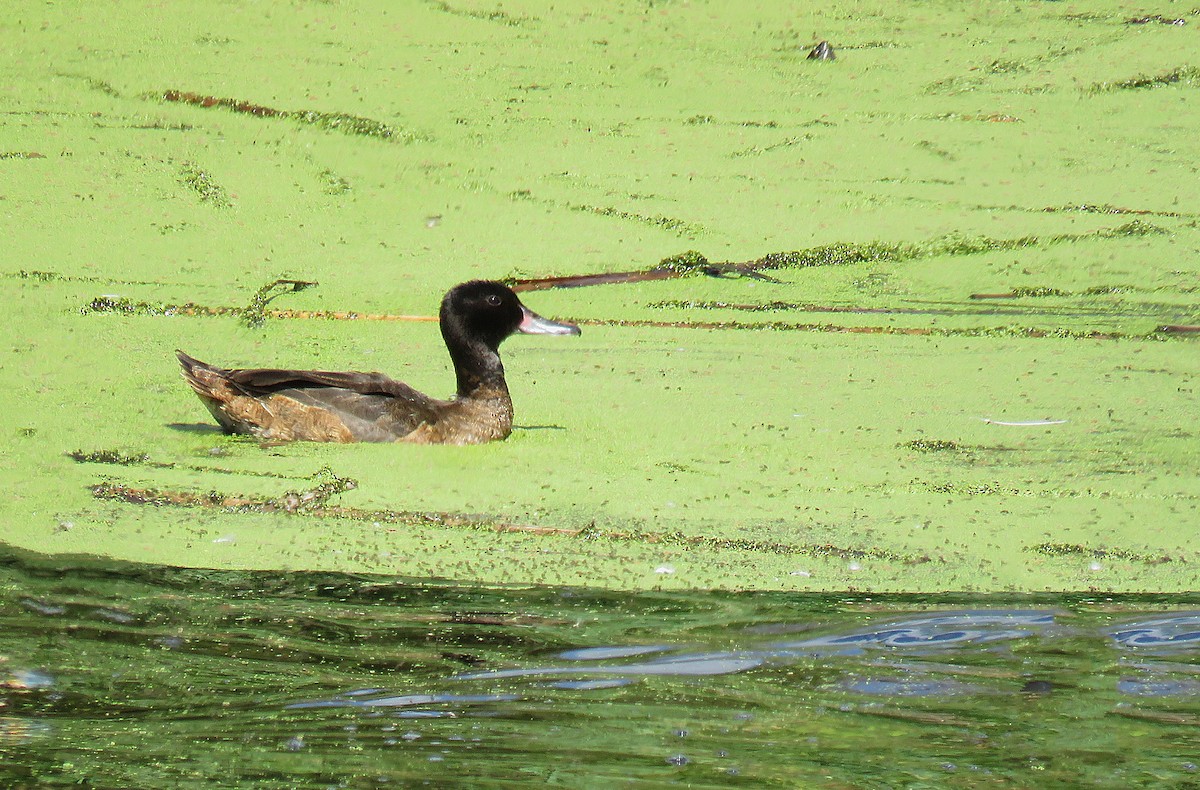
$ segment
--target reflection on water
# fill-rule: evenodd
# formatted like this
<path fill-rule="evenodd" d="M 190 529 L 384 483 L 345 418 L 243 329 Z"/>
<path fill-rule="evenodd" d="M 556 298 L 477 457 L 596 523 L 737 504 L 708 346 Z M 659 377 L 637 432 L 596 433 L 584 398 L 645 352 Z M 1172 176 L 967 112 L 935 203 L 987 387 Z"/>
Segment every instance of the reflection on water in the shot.
<path fill-rule="evenodd" d="M 669 593 L 630 594 L 564 589 L 486 589 L 348 575 L 221 572 L 78 562 L 67 564 L 4 553 L 0 566 L 0 786 L 168 787 L 181 785 L 291 787 L 445 786 L 550 783 L 571 786 L 669 782 L 705 786 L 1182 786 L 1200 781 L 1200 597 L 929 597 L 791 594 Z"/>
<path fill-rule="evenodd" d="M 1117 625 L 1110 630 L 1111 637 L 1121 645 L 1128 648 L 1137 648 L 1145 652 L 1171 652 L 1179 650 L 1188 651 L 1200 648 L 1200 613 L 1178 613 L 1171 616 Z"/>

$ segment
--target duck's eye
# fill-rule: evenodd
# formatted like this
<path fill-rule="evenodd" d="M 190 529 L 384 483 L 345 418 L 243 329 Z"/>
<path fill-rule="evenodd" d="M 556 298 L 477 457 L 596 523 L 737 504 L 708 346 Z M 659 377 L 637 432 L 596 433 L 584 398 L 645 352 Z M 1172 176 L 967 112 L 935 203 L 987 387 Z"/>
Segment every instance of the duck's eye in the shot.
<path fill-rule="evenodd" d="M 502 303 L 501 297 L 495 294 L 491 294 L 486 297 L 487 304 L 494 306 L 498 306 Z"/>

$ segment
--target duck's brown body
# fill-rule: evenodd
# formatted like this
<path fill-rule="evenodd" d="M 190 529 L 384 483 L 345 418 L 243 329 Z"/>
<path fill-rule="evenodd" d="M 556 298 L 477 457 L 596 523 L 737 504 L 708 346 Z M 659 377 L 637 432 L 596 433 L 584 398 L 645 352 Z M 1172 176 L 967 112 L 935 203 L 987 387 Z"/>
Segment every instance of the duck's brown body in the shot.
<path fill-rule="evenodd" d="M 227 370 L 208 365 L 178 351 L 185 378 L 226 432 L 248 434 L 275 441 L 364 442 L 406 441 L 416 443 L 475 444 L 506 438 L 511 432 L 513 416 L 512 402 L 506 386 L 478 388 L 468 396 L 438 401 L 379 373 L 345 373 L 259 369 Z"/>
<path fill-rule="evenodd" d="M 441 329 L 455 366 L 459 386 L 455 399 L 436 400 L 380 373 L 335 372 L 270 369 L 225 370 L 199 361 L 182 352 L 177 352 L 185 379 L 225 430 L 277 441 L 366 442 L 406 442 L 432 444 L 476 444 L 506 438 L 512 430 L 513 408 L 497 349 L 500 342 L 514 332 L 562 334 L 579 334 L 577 327 L 545 320 L 527 310 L 511 291 L 498 283 L 472 282 L 453 288 L 442 303 Z"/>

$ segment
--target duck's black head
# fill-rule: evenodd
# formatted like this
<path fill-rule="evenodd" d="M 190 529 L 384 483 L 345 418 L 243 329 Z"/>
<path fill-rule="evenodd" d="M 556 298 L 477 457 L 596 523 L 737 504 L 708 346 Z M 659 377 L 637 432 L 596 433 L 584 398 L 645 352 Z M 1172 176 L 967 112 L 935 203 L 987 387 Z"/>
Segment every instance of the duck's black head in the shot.
<path fill-rule="evenodd" d="M 500 343 L 514 333 L 572 335 L 581 334 L 577 326 L 545 319 L 526 308 L 512 290 L 499 282 L 476 280 L 455 286 L 444 297 L 440 311 L 440 328 L 458 373 L 460 394 L 465 394 L 484 380 L 499 376 L 502 383 L 503 371 L 497 352 Z"/>
<path fill-rule="evenodd" d="M 580 334 L 579 328 L 573 325 L 544 319 L 526 308 L 512 290 L 499 282 L 489 281 L 472 281 L 455 286 L 444 297 L 440 312 L 440 321 L 443 334 L 449 345 L 451 339 L 481 342 L 494 352 L 503 340 L 517 332 L 532 334 Z"/>

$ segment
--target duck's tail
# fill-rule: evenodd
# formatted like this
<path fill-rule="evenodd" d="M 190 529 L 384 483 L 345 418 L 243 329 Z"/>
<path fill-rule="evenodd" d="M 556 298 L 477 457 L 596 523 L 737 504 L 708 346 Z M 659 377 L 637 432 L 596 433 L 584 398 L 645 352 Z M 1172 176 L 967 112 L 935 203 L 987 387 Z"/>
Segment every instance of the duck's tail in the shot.
<path fill-rule="evenodd" d="M 230 418 L 224 407 L 238 394 L 236 387 L 229 378 L 230 371 L 199 361 L 182 351 L 176 350 L 184 379 L 199 397 L 209 411 L 225 431 L 231 433 L 246 433 L 247 427 Z"/>
<path fill-rule="evenodd" d="M 228 387 L 220 385 L 227 381 L 227 371 L 200 361 L 177 349 L 176 353 L 182 369 L 182 375 L 192 389 L 201 397 L 207 399 L 217 398 L 220 392 Z"/>

